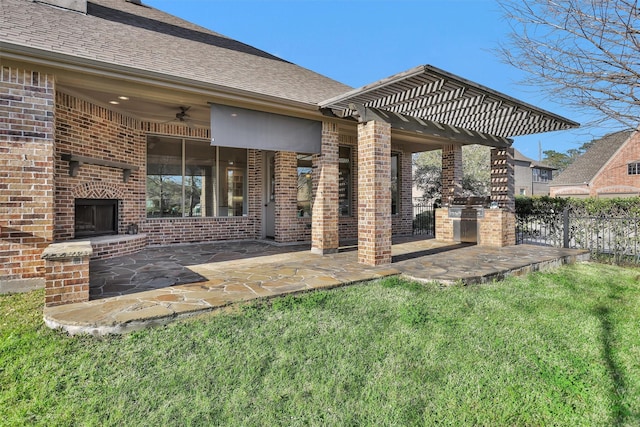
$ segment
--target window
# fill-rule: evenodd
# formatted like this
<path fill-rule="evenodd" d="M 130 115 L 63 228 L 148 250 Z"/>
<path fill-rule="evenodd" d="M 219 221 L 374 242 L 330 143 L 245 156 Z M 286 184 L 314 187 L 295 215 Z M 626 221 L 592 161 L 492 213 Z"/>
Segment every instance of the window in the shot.
<path fill-rule="evenodd" d="M 533 168 L 532 171 L 533 175 L 532 178 L 533 182 L 547 182 L 551 181 L 552 177 L 552 170 L 547 169 L 543 169 Z"/>
<path fill-rule="evenodd" d="M 349 147 L 339 146 L 339 211 L 341 216 L 351 216 L 352 212 L 351 206 L 352 196 L 351 167 L 351 148 Z"/>
<path fill-rule="evenodd" d="M 247 186 L 246 182 L 247 164 L 247 151 L 242 149 L 219 147 L 212 147 L 208 142 L 153 136 L 149 136 L 147 146 L 147 181 L 146 204 L 147 217 L 201 217 L 224 216 L 241 216 L 247 213 Z"/>
<path fill-rule="evenodd" d="M 636 162 L 632 163 L 629 163 L 628 166 L 628 175 L 640 175 L 640 162 Z"/>
<path fill-rule="evenodd" d="M 297 190 L 297 209 L 299 217 L 311 217 L 312 184 L 313 183 L 312 176 L 312 154 L 297 154 L 297 175 L 298 179 Z"/>
<path fill-rule="evenodd" d="M 391 156 L 391 204 L 392 202 L 391 210 L 391 214 L 395 215 L 399 213 L 399 196 L 400 198 L 399 189 L 399 153 L 392 153 Z"/>

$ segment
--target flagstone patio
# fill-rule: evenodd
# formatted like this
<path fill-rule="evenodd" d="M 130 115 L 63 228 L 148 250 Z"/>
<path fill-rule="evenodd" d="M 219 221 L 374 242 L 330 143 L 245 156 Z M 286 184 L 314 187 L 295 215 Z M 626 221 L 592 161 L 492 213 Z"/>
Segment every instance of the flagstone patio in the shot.
<path fill-rule="evenodd" d="M 243 301 L 317 289 L 334 287 L 398 274 L 414 280 L 469 284 L 486 282 L 514 274 L 519 274 L 587 259 L 590 255 L 585 251 L 525 245 L 496 248 L 406 238 L 394 241 L 392 252 L 393 264 L 373 267 L 358 263 L 355 247 L 345 246 L 336 254 L 321 256 L 310 252 L 308 245 L 282 246 L 263 241 L 223 242 L 150 248 L 133 255 L 91 262 L 90 301 L 44 308 L 44 320 L 49 327 L 62 329 L 71 334 L 84 333 L 98 335 L 124 332 L 173 321 L 180 318 L 210 311 Z"/>

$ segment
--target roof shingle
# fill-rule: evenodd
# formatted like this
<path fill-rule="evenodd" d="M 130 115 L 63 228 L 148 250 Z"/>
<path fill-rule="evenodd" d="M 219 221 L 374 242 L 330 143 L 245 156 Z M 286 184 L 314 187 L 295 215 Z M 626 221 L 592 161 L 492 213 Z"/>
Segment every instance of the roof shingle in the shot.
<path fill-rule="evenodd" d="M 316 104 L 322 100 L 343 93 L 351 88 L 339 82 L 212 31 L 150 7 L 137 5 L 123 0 L 90 0 L 86 15 L 27 0 L 1 0 L 0 23 L 0 52 L 3 45 L 13 44 L 90 60 L 187 79 L 207 85 L 216 85 L 302 103 Z"/>
<path fill-rule="evenodd" d="M 550 185 L 554 186 L 561 185 L 581 185 L 590 182 L 601 169 L 632 134 L 633 130 L 625 130 L 606 135 L 598 140 L 594 141 L 587 151 L 580 156 L 564 170 L 551 181 Z"/>

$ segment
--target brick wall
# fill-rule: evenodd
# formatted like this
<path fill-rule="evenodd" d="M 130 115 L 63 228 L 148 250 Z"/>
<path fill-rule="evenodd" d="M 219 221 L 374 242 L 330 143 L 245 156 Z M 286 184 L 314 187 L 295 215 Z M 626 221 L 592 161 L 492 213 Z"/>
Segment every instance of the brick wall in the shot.
<path fill-rule="evenodd" d="M 275 200 L 275 241 L 280 243 L 303 242 L 311 241 L 311 218 L 300 218 L 297 214 L 297 188 L 298 183 L 297 170 L 297 160 L 296 153 L 290 152 L 277 152 L 275 156 L 275 179 L 276 183 Z M 315 184 L 317 184 L 317 168 L 313 167 L 312 177 L 314 184 L 313 194 L 316 194 Z M 317 160 L 314 158 L 314 165 Z"/>
<path fill-rule="evenodd" d="M 391 166 L 391 130 L 389 124 L 372 121 L 358 125 L 358 145 L 359 167 L 358 189 L 359 193 L 358 224 L 358 258 L 359 262 L 370 265 L 386 264 L 391 262 L 391 231 L 392 227 L 390 178 Z"/>
<path fill-rule="evenodd" d="M 447 242 L 454 242 L 453 225 L 453 219 L 449 217 L 448 207 L 446 207 L 435 209 L 435 219 L 436 229 L 435 236 L 436 240 Z"/>
<path fill-rule="evenodd" d="M 620 194 L 627 196 L 640 194 L 640 175 L 628 175 L 628 163 L 640 161 L 640 132 L 634 132 L 615 155 L 611 158 L 601 173 L 595 177 L 590 187 L 590 197 L 596 197 L 606 195 L 610 197 Z"/>
<path fill-rule="evenodd" d="M 339 237 L 341 241 L 356 240 L 358 233 L 358 223 L 357 219 L 358 211 L 358 187 L 357 183 L 358 169 L 358 160 L 357 137 L 354 135 L 339 134 L 339 145 L 343 146 L 347 146 L 351 148 L 351 187 L 352 191 L 350 203 L 351 207 L 351 216 L 339 216 Z"/>
<path fill-rule="evenodd" d="M 399 156 L 400 202 L 398 214 L 392 216 L 392 232 L 394 236 L 408 236 L 413 234 L 413 209 L 412 188 L 413 184 L 412 177 L 412 153 L 408 151 L 402 151 L 401 146 L 392 145 L 392 151 L 397 152 Z"/>
<path fill-rule="evenodd" d="M 339 244 L 338 239 L 339 201 L 339 171 L 338 167 L 339 153 L 339 142 L 338 125 L 330 122 L 323 122 L 322 133 L 322 153 L 314 158 L 315 162 L 313 175 L 315 184 L 314 197 L 312 205 L 312 252 L 321 254 L 337 252 Z"/>
<path fill-rule="evenodd" d="M 260 238 L 261 234 L 262 196 L 262 188 L 263 174 L 262 170 L 263 156 L 260 150 L 248 150 L 247 163 L 248 184 L 247 205 L 247 216 L 223 217 L 194 217 L 145 219 L 142 223 L 140 231 L 146 233 L 150 245 L 168 245 L 172 244 L 201 242 L 213 240 L 232 240 L 255 239 Z"/>
<path fill-rule="evenodd" d="M 503 209 L 484 209 L 484 218 L 478 220 L 478 245 L 482 246 L 499 247 L 516 245 L 515 231 L 516 227 L 515 218 L 515 213 L 507 211 Z"/>
<path fill-rule="evenodd" d="M 119 234 L 125 234 L 128 224 L 135 223 L 139 225 L 139 231 L 146 234 L 150 245 L 163 245 L 214 240 L 233 240 L 259 238 L 260 226 L 262 189 L 261 185 L 249 185 L 248 198 L 248 213 L 247 217 L 200 218 L 161 218 L 147 219 L 145 207 L 146 189 L 146 133 L 188 138 L 209 139 L 209 130 L 171 123 L 146 123 L 60 92 L 57 96 L 56 149 L 56 214 L 55 239 L 62 241 L 74 238 L 74 198 L 111 198 L 120 200 L 119 213 Z M 62 153 L 75 154 L 139 166 L 124 183 L 121 169 L 87 164 L 80 167 L 76 177 L 69 176 L 69 163 L 61 160 Z M 262 153 L 257 150 L 248 150 L 248 179 L 250 183 L 262 183 Z"/>
<path fill-rule="evenodd" d="M 515 196 L 514 153 L 514 148 L 509 148 L 501 149 L 493 148 L 491 151 L 491 201 L 497 201 L 500 207 L 510 212 L 515 212 Z"/>
<path fill-rule="evenodd" d="M 412 153 L 409 151 L 403 151 L 402 145 L 392 144 L 392 151 L 399 154 L 400 178 L 401 182 L 400 197 L 400 214 L 392 216 L 392 232 L 394 236 L 406 236 L 412 234 L 413 207 L 412 190 Z M 358 157 L 357 136 L 341 134 L 339 138 L 339 145 L 351 147 L 352 159 L 352 175 L 351 179 L 352 191 L 352 198 L 351 202 L 352 210 L 352 216 L 339 216 L 339 235 L 341 241 L 356 240 L 358 236 Z"/>
<path fill-rule="evenodd" d="M 53 240 L 54 148 L 55 89 L 53 76 L 38 71 L 2 66 L 0 70 L 0 288 L 5 284 L 30 286 L 41 281 L 44 273 L 44 262 L 41 258 L 42 251 Z"/>
<path fill-rule="evenodd" d="M 457 145 L 445 145 L 442 149 L 442 202 L 448 204 L 452 198 L 462 195 L 462 180 L 463 176 L 462 159 L 462 147 Z"/>
<path fill-rule="evenodd" d="M 93 250 L 89 242 L 75 241 L 77 242 L 52 244 L 45 249 L 42 256 L 45 261 L 45 303 L 46 307 L 72 303 L 89 301 L 89 261 Z"/>
<path fill-rule="evenodd" d="M 125 233 L 127 225 L 133 223 L 141 223 L 145 215 L 145 191 L 146 137 L 137 120 L 131 118 L 66 94 L 58 92 L 56 96 L 56 141 L 55 238 L 58 242 L 75 238 L 74 231 L 74 198 L 107 198 L 120 200 L 119 213 L 119 234 Z M 81 166 L 76 176 L 69 176 L 69 162 L 61 160 L 62 154 L 71 154 L 135 165 L 141 169 L 133 172 L 127 182 L 123 182 L 123 169 L 87 164 Z"/>
<path fill-rule="evenodd" d="M 135 253 L 145 248 L 148 244 L 148 239 L 146 234 L 136 234 L 138 235 L 112 236 L 102 237 L 95 239 L 91 239 L 91 244 L 93 252 L 91 256 L 91 260 L 102 259 L 106 259 Z"/>

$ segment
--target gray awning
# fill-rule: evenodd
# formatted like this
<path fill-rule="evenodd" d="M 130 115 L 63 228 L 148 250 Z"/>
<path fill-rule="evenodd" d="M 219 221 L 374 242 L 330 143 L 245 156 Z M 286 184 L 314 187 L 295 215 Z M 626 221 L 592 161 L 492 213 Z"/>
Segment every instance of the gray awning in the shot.
<path fill-rule="evenodd" d="M 222 105 L 210 103 L 211 113 L 211 129 L 212 145 L 228 147 L 243 148 L 304 153 L 320 153 L 322 132 L 322 122 Z"/>
<path fill-rule="evenodd" d="M 423 65 L 319 103 L 320 108 L 330 108 L 338 115 L 345 117 L 354 114 L 349 104 L 357 104 L 378 109 L 500 137 L 511 137 L 579 127 L 578 123 L 525 103 L 496 91 L 429 65 Z"/>

